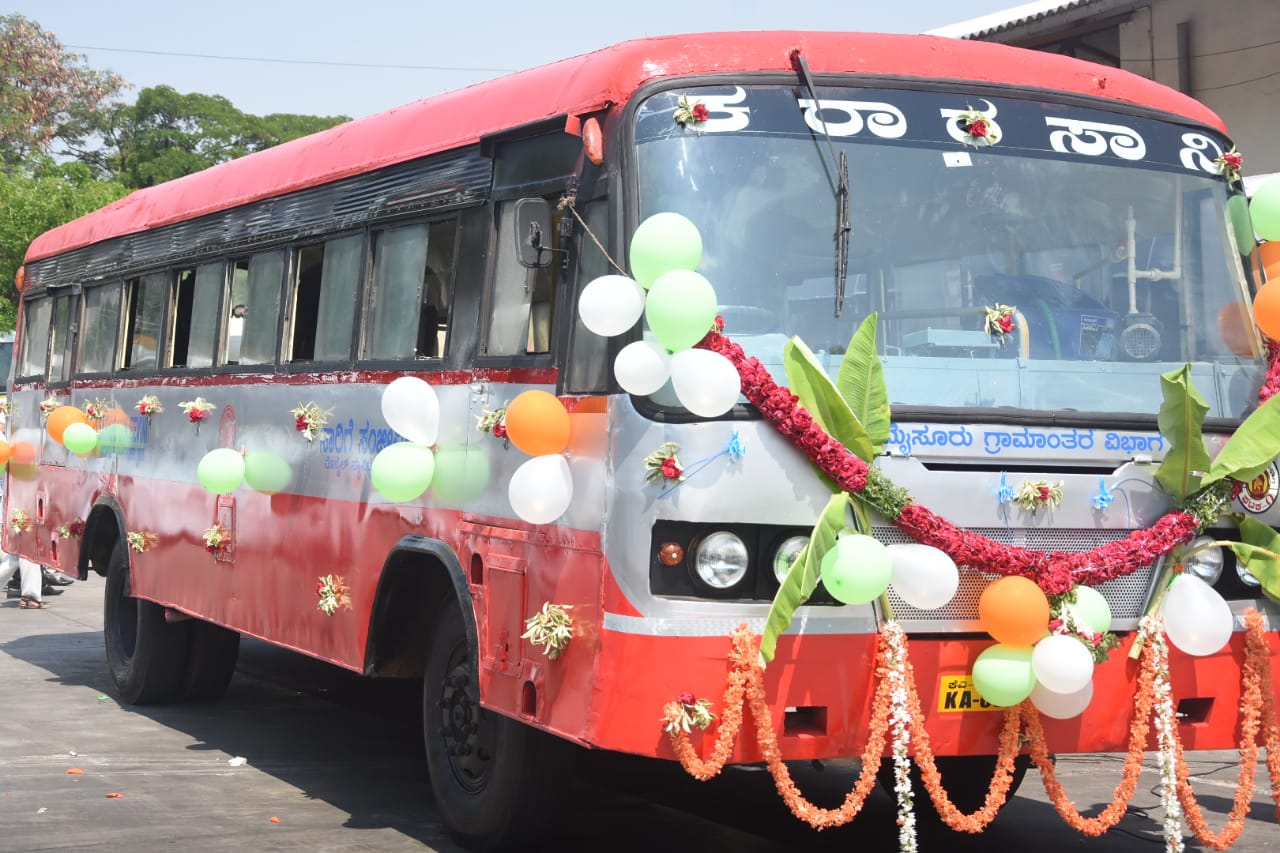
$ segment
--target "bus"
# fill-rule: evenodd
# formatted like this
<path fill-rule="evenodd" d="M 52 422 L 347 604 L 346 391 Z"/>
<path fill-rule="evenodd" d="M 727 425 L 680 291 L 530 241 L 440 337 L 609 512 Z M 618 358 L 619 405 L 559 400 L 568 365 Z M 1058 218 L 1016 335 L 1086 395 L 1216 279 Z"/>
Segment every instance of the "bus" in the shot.
<path fill-rule="evenodd" d="M 1250 319 L 1252 231 L 1238 227 L 1240 186 L 1222 166 L 1234 151 L 1221 120 L 1200 103 L 1145 78 L 1055 55 L 933 37 L 825 32 L 740 32 L 634 40 L 408 104 L 141 191 L 39 236 L 26 254 L 8 434 L 5 549 L 66 573 L 104 577 L 104 637 L 112 680 L 126 703 L 218 697 L 233 675 L 240 636 L 254 637 L 371 677 L 422 680 L 427 773 L 446 826 L 476 850 L 519 842 L 553 814 L 562 774 L 583 747 L 674 760 L 680 744 L 662 729 L 693 720 L 685 747 L 707 750 L 740 712 L 720 698 L 740 630 L 758 638 L 825 518 L 892 546 L 925 540 L 957 563 L 954 594 L 930 607 L 895 584 L 865 603 L 844 603 L 820 582 L 786 619 L 766 669 L 754 669 L 757 730 L 715 745 L 727 764 L 844 759 L 864 754 L 877 718 L 878 647 L 890 621 L 908 639 L 920 723 L 955 801 L 1005 771 L 1020 781 L 1029 757 L 1008 761 L 1004 715 L 974 687 L 975 664 L 992 643 L 981 616 L 983 594 L 1002 574 L 1022 574 L 1061 604 L 1063 565 L 1104 601 L 1117 650 L 1102 647 L 1082 714 L 1038 722 L 1049 753 L 1126 751 L 1137 716 L 1132 652 L 1176 562 L 1229 607 L 1227 636 L 1211 655 L 1167 654 L 1177 734 L 1188 750 L 1237 747 L 1243 672 L 1276 658 L 1275 606 L 1246 562 L 1216 544 L 1168 556 L 1200 529 L 1216 543 L 1242 537 L 1216 510 L 1274 528 L 1279 478 L 1273 463 L 1191 525 L 1156 477 L 1175 437 L 1161 427 L 1162 377 L 1182 368 L 1204 399 L 1202 434 L 1210 455 L 1260 406 L 1269 350 Z M 668 350 L 636 316 L 622 333 L 604 337 L 585 326 L 579 296 L 598 279 L 635 272 L 633 234 L 661 213 L 697 227 L 696 273 L 714 285 L 716 328 L 692 350 L 725 352 L 743 378 L 724 411 L 697 414 L 672 379 L 630 394 L 617 376 L 620 352 L 641 343 L 662 363 Z M 874 358 L 893 418 L 866 469 L 833 487 L 810 464 L 821 454 L 844 454 L 785 389 L 798 343 L 834 383 L 872 316 Z M 542 454 L 522 450 L 510 410 L 534 391 L 556 399 L 567 438 Z M 387 500 L 373 482 L 388 449 L 410 446 L 432 453 L 431 485 L 418 496 Z M 414 439 L 386 413 L 389 390 L 405 377 L 424 381 L 439 412 L 431 434 Z M 833 492 L 867 485 L 932 514 L 827 513 Z M 516 481 L 537 490 L 554 481 L 564 506 L 513 510 Z"/>

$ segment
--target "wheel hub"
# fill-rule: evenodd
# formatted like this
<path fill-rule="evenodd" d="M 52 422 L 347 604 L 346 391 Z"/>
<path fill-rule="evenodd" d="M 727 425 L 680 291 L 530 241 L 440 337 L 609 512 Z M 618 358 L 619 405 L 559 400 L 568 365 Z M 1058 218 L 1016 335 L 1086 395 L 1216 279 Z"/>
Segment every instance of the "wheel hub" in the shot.
<path fill-rule="evenodd" d="M 440 698 L 441 720 L 440 733 L 450 765 L 459 784 L 473 792 L 484 787 L 492 753 L 492 724 L 486 722 L 485 713 L 478 700 L 471 675 L 465 661 L 452 669 L 444 680 Z"/>

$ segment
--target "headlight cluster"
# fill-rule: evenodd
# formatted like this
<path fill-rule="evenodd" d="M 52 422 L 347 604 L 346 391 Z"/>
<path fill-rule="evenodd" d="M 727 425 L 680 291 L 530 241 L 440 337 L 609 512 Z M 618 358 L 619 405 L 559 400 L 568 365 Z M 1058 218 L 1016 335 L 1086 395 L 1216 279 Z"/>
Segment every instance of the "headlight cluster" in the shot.
<path fill-rule="evenodd" d="M 664 597 L 745 600 L 771 600 L 797 558 L 808 544 L 808 537 L 797 528 L 765 525 L 720 525 L 662 521 L 654 526 L 650 564 L 652 593 Z M 833 603 L 820 587 L 810 603 Z"/>

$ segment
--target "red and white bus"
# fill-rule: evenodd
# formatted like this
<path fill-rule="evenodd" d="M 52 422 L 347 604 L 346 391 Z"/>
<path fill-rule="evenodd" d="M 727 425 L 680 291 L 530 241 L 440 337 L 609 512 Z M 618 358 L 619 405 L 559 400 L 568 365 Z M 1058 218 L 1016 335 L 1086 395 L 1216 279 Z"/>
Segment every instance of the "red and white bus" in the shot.
<path fill-rule="evenodd" d="M 479 849 L 502 846 L 546 815 L 567 744 L 673 759 L 659 717 L 685 691 L 719 704 L 731 632 L 743 622 L 759 634 L 776 592 L 832 494 L 805 456 L 747 396 L 717 418 L 692 415 L 668 386 L 644 397 L 623 393 L 611 368 L 622 346 L 648 338 L 642 323 L 614 339 L 592 335 L 578 318 L 577 294 L 627 256 L 630 234 L 653 213 L 678 212 L 697 225 L 727 336 L 783 386 L 786 341 L 798 335 L 834 378 L 857 325 L 871 314 L 894 423 L 873 469 L 960 530 L 1021 555 L 1092 552 L 1152 528 L 1175 506 L 1153 477 L 1170 444 L 1158 429 L 1162 375 L 1185 364 L 1208 406 L 1203 434 L 1213 452 L 1257 405 L 1268 352 L 1248 318 L 1250 233 L 1231 228 L 1234 187 L 1219 164 L 1232 147 L 1219 118 L 1196 101 L 1138 76 L 1053 55 L 923 36 L 754 31 L 632 41 L 403 106 L 142 191 L 40 236 L 26 255 L 11 406 L 4 548 L 69 574 L 105 576 L 105 637 L 112 679 L 128 703 L 218 696 L 231 678 L 242 633 L 374 677 L 423 679 L 426 753 L 437 802 L 448 827 Z M 873 713 L 878 632 L 890 614 L 907 631 L 925 726 L 945 777 L 990 779 L 1002 721 L 972 689 L 973 662 L 992 643 L 979 626 L 978 598 L 999 569 L 969 555 L 949 604 L 920 610 L 893 592 L 868 604 L 841 604 L 819 587 L 778 642 L 763 685 L 781 757 L 808 761 L 861 755 Z M 1240 617 L 1226 648 L 1208 656 L 1169 655 L 1181 741 L 1194 750 L 1236 746 L 1247 609 L 1277 618 L 1254 577 L 1227 551 L 1223 560 L 1187 561 Z M 1095 669 L 1092 701 L 1078 718 L 1043 721 L 1052 753 L 1125 751 L 1134 714 L 1134 671 L 1127 659 L 1166 558 L 1143 557 L 1092 581 L 1108 603 L 1121 647 Z M 528 457 L 482 425 L 525 390 L 553 392 L 569 412 L 572 503 L 553 523 L 529 524 L 511 510 L 507 483 Z M 380 498 L 369 477 L 375 455 L 401 439 L 380 414 L 383 389 L 403 375 L 425 379 L 439 396 L 436 481 L 422 497 L 398 503 Z M 221 447 L 258 457 L 264 467 L 245 487 L 217 495 L 200 486 L 199 463 Z M 47 426 L 61 405 L 88 411 L 97 446 L 80 456 L 53 439 Z M 1275 527 L 1279 479 L 1272 465 L 1230 507 Z M 523 635 L 546 604 L 570 618 L 572 641 L 555 657 Z M 646 458 L 676 445 L 686 478 L 653 484 Z M 870 530 L 884 543 L 908 543 L 925 529 L 873 516 Z M 733 744 L 731 762 L 762 761 L 761 747 L 745 735 Z M 991 310 L 1012 332 L 992 335 Z"/>

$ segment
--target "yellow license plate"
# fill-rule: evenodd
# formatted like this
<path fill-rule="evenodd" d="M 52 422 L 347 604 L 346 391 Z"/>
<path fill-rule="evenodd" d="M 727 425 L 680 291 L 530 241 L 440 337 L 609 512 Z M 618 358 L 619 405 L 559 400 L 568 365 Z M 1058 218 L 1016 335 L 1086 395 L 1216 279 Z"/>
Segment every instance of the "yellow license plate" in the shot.
<path fill-rule="evenodd" d="M 1000 709 L 980 697 L 974 687 L 972 675 L 945 675 L 940 678 L 938 712 L 996 711 Z"/>

